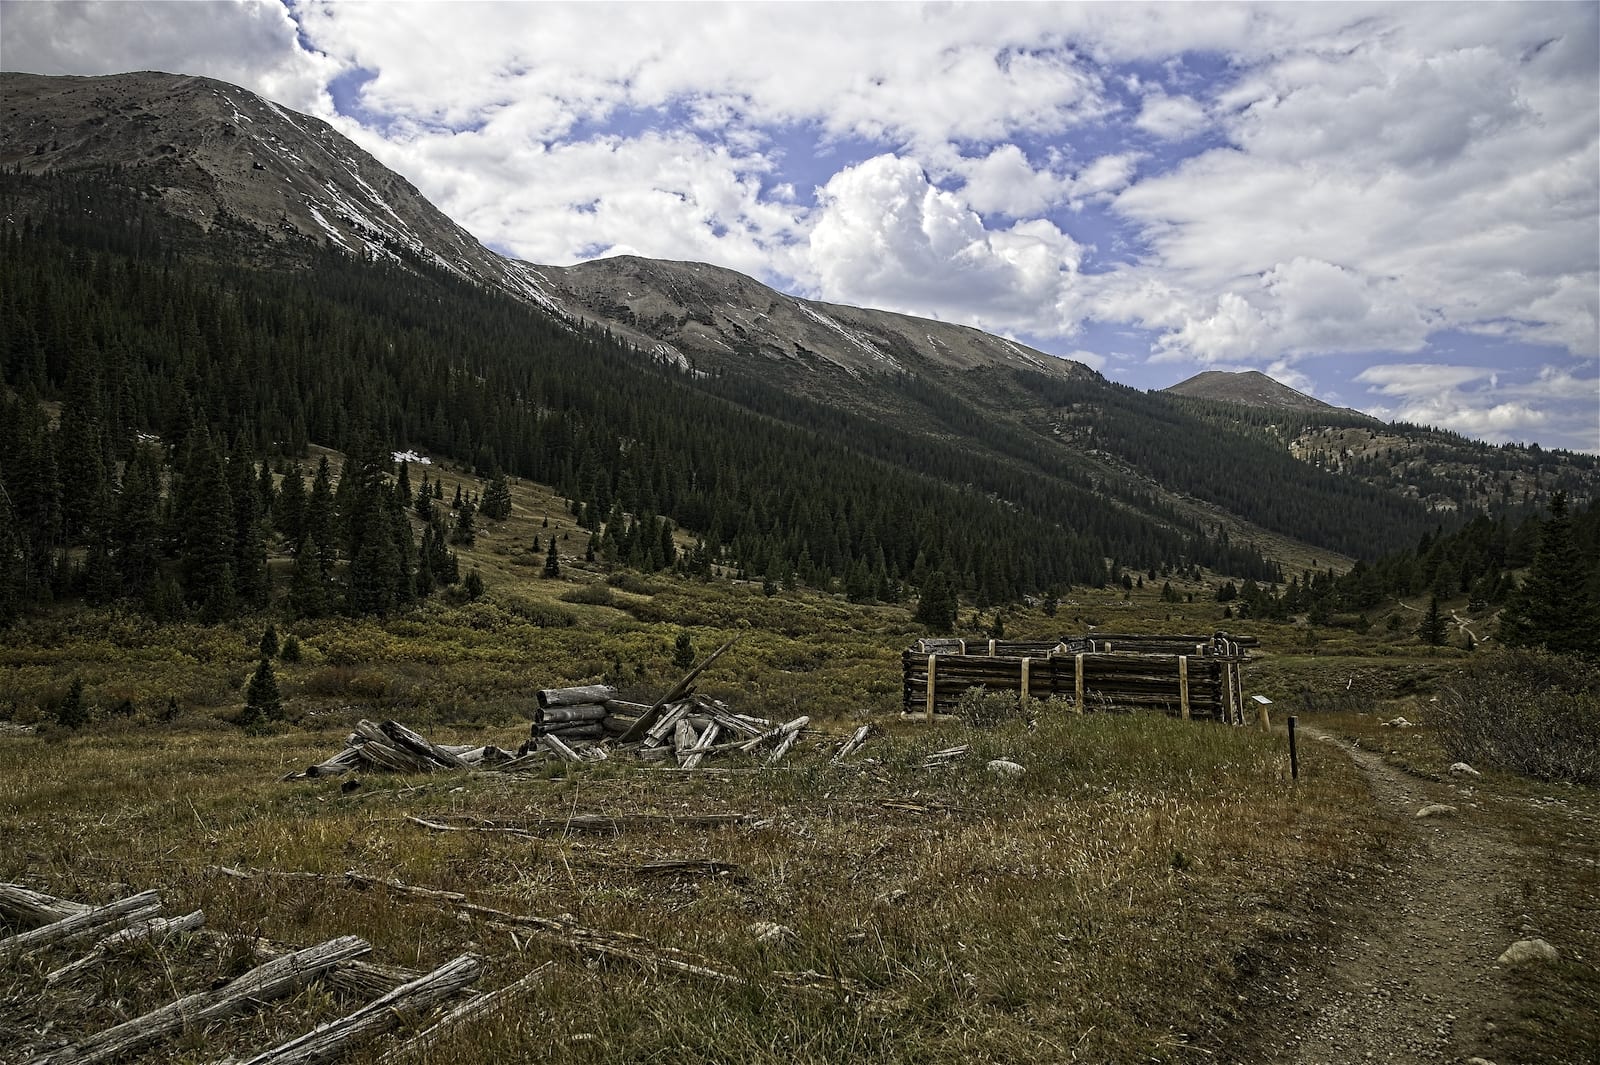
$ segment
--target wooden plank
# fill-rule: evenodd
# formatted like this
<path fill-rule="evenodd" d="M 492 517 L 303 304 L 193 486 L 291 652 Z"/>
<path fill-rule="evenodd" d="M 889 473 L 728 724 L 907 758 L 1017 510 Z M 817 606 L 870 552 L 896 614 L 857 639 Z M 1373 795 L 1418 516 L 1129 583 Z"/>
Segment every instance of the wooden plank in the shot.
<path fill-rule="evenodd" d="M 1021 685 L 1019 697 L 1019 702 L 1025 706 L 1031 698 L 1030 673 L 1032 659 L 1024 656 L 1021 666 L 1020 681 Z"/>
<path fill-rule="evenodd" d="M 928 659 L 926 689 L 926 719 L 931 722 L 935 714 L 937 664 L 938 658 L 937 654 L 929 654 Z"/>
<path fill-rule="evenodd" d="M 1085 656 L 1082 652 L 1075 655 L 1075 710 L 1080 714 L 1084 712 L 1084 666 Z"/>
<path fill-rule="evenodd" d="M 1188 655 L 1178 657 L 1179 696 L 1180 700 L 1180 715 L 1183 720 L 1189 720 L 1191 716 L 1189 679 L 1188 672 Z"/>

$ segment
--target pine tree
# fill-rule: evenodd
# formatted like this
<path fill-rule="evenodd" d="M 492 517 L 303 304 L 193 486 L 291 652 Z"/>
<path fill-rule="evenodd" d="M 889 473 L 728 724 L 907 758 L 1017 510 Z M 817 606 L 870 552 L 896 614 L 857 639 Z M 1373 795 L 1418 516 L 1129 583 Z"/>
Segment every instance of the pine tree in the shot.
<path fill-rule="evenodd" d="M 400 461 L 396 484 L 396 490 L 402 507 L 410 507 L 414 498 L 409 476 L 409 462 Z"/>
<path fill-rule="evenodd" d="M 277 656 L 280 648 L 279 639 L 275 626 L 269 623 L 263 633 L 258 646 L 261 658 L 271 658 Z"/>
<path fill-rule="evenodd" d="M 1501 621 L 1502 639 L 1514 646 L 1543 646 L 1553 652 L 1600 656 L 1600 608 L 1586 586 L 1595 561 L 1584 559 L 1574 541 L 1565 492 L 1556 492 L 1552 498 L 1549 517 L 1540 525 L 1538 546 L 1524 584 L 1511 597 Z"/>
<path fill-rule="evenodd" d="M 1437 595 L 1430 598 L 1429 606 L 1417 630 L 1419 636 L 1428 644 L 1432 646 L 1440 646 L 1444 641 L 1446 625 L 1441 614 Z"/>
<path fill-rule="evenodd" d="M 484 594 L 485 588 L 481 573 L 475 565 L 468 573 L 463 584 L 466 595 L 469 600 L 476 600 Z"/>
<path fill-rule="evenodd" d="M 451 543 L 469 547 L 474 546 L 476 537 L 474 516 L 475 508 L 471 500 L 467 499 L 463 501 L 459 507 L 455 526 L 451 539 Z"/>
<path fill-rule="evenodd" d="M 236 609 L 234 575 L 236 548 L 233 512 L 223 460 L 208 435 L 202 432 L 190 445 L 188 464 L 178 485 L 174 512 L 184 593 L 189 602 L 200 605 L 202 621 L 213 622 L 231 617 Z"/>
<path fill-rule="evenodd" d="M 504 473 L 497 470 L 491 482 L 484 494 L 481 509 L 484 516 L 496 520 L 503 520 L 511 516 L 512 500 L 508 482 Z"/>
<path fill-rule="evenodd" d="M 545 578 L 550 579 L 559 577 L 560 569 L 556 538 L 552 536 L 549 543 L 549 547 L 544 567 L 543 574 Z"/>
<path fill-rule="evenodd" d="M 915 617 L 916 621 L 935 633 L 948 633 L 954 626 L 958 604 L 956 593 L 947 574 L 942 570 L 936 570 L 924 581 Z"/>
<path fill-rule="evenodd" d="M 672 662 L 673 667 L 681 672 L 686 671 L 694 666 L 696 659 L 695 651 L 690 634 L 686 631 L 680 631 L 675 640 Z"/>
<path fill-rule="evenodd" d="M 289 545 L 297 545 L 305 530 L 307 502 L 304 474 L 296 463 L 283 476 L 272 513 L 275 527 Z"/>
<path fill-rule="evenodd" d="M 68 692 L 56 709 L 56 717 L 59 724 L 66 728 L 75 730 L 87 724 L 89 720 L 89 710 L 84 698 L 84 685 L 81 677 L 73 676 Z"/>
<path fill-rule="evenodd" d="M 257 725 L 265 721 L 277 721 L 282 719 L 283 713 L 280 693 L 273 668 L 269 659 L 263 656 L 247 688 L 245 706 L 240 718 L 240 723 L 249 726 Z"/>

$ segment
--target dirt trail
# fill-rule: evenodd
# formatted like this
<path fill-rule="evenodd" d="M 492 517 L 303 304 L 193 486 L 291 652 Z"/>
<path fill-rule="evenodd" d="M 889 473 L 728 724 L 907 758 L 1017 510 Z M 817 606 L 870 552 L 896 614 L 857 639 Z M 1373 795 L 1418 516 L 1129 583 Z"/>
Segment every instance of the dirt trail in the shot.
<path fill-rule="evenodd" d="M 1302 729 L 1316 741 L 1334 743 L 1349 752 L 1367 776 L 1377 801 L 1413 827 L 1409 859 L 1380 897 L 1353 907 L 1352 927 L 1336 941 L 1327 968 L 1321 973 L 1292 972 L 1280 990 L 1285 1004 L 1276 1035 L 1260 1058 L 1261 1065 L 1342 1065 L 1346 1063 L 1454 1063 L 1469 1060 L 1484 1043 L 1485 1027 L 1506 1014 L 1510 996 L 1497 957 L 1517 937 L 1520 920 L 1512 908 L 1518 881 L 1518 850 L 1510 840 L 1477 819 L 1471 783 L 1432 784 L 1385 763 L 1380 756 L 1313 729 Z M 1418 809 L 1438 801 L 1458 807 L 1456 817 L 1416 819 Z"/>

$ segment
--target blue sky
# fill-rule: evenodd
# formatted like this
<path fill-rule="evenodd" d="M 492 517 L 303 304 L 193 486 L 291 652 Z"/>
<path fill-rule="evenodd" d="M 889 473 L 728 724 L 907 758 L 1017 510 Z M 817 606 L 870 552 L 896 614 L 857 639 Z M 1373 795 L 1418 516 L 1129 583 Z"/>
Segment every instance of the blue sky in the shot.
<path fill-rule="evenodd" d="M 258 3 L 4 4 L 0 66 L 49 73 L 101 73 L 150 68 L 218 76 L 336 124 L 493 248 L 536 262 L 561 263 L 621 252 L 720 263 L 797 294 L 974 324 L 1089 363 L 1119 382 L 1160 388 L 1204 369 L 1259 369 L 1327 401 L 1481 437 L 1600 451 L 1600 4 L 982 4 L 976 5 Z"/>

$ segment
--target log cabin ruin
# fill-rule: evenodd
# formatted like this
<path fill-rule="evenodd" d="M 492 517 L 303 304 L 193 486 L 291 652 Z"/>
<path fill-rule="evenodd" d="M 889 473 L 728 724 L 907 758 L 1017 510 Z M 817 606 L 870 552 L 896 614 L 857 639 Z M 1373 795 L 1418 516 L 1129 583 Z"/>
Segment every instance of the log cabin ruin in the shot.
<path fill-rule="evenodd" d="M 1040 641 L 922 639 L 903 653 L 903 715 L 931 721 L 951 713 L 968 691 L 1016 692 L 1019 698 L 1064 701 L 1076 712 L 1150 707 L 1185 719 L 1198 718 L 1238 725 L 1246 723 L 1240 667 L 1258 640 L 1219 632 L 1210 636 L 1105 634 Z"/>

